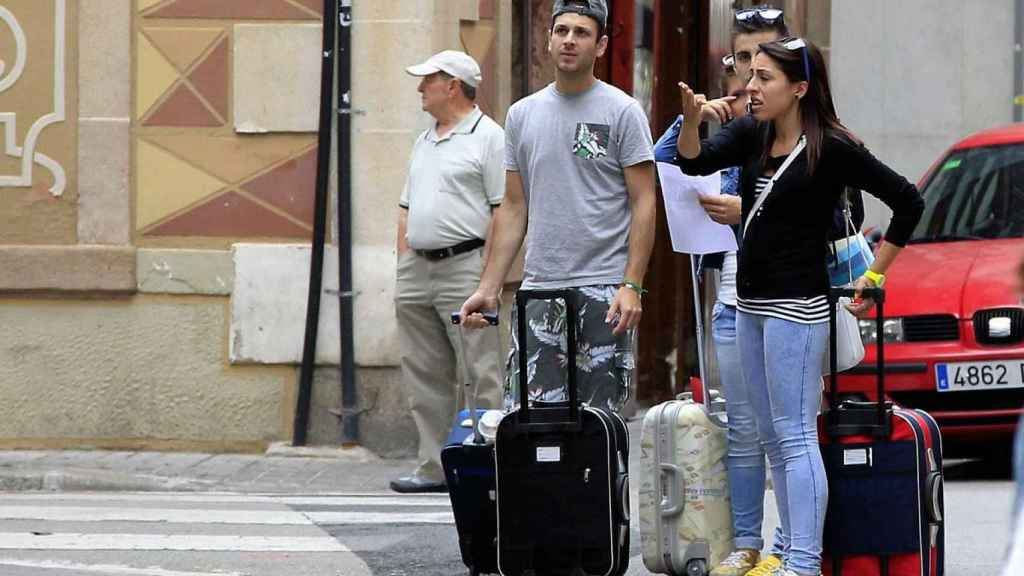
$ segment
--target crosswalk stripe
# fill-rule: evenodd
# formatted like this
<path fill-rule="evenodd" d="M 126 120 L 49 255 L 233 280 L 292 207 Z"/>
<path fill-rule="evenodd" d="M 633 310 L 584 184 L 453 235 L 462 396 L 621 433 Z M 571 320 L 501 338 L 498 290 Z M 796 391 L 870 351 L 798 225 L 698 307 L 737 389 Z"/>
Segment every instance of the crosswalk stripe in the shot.
<path fill-rule="evenodd" d="M 102 522 L 119 521 L 212 524 L 310 525 L 312 521 L 301 513 L 288 510 L 275 511 L 271 510 L 209 510 L 126 508 L 112 508 L 61 506 L 50 507 L 32 506 L 0 506 L 0 520 L 40 520 L 70 522 Z"/>
<path fill-rule="evenodd" d="M 446 496 L 442 499 L 407 499 L 403 497 L 383 497 L 337 496 L 335 497 L 285 497 L 276 501 L 281 503 L 298 506 L 327 506 L 366 507 L 370 506 L 391 507 L 442 507 L 451 508 L 451 500 Z"/>
<path fill-rule="evenodd" d="M 250 536 L 169 535 L 125 534 L 94 534 L 66 533 L 39 536 L 29 533 L 0 533 L 0 550 L 136 550 L 234 552 L 350 552 L 350 549 L 331 537 L 274 537 Z"/>
<path fill-rule="evenodd" d="M 93 565 L 70 562 L 64 562 L 47 560 L 41 561 L 0 558 L 0 566 L 7 566 L 25 568 L 52 570 L 66 570 L 78 573 L 96 573 L 109 576 L 244 576 L 238 572 L 226 572 L 220 571 L 214 572 L 174 571 L 154 567 L 146 568 L 135 568 L 121 565 L 105 564 Z"/>
<path fill-rule="evenodd" d="M 280 498 L 267 495 L 248 495 L 217 493 L 177 493 L 173 492 L 133 493 L 28 493 L 0 493 L 0 504 L 14 502 L 33 502 L 50 503 L 59 501 L 106 502 L 165 502 L 169 501 L 195 503 L 205 503 L 262 504 L 279 502 Z"/>
<path fill-rule="evenodd" d="M 305 514 L 317 525 L 349 525 L 372 524 L 454 524 L 454 518 L 451 512 L 423 513 L 411 514 L 403 512 L 306 512 Z"/>
<path fill-rule="evenodd" d="M 0 521 L 40 521 L 62 523 L 101 523 L 125 522 L 191 525 L 307 526 L 326 525 L 450 525 L 455 523 L 447 495 L 410 498 L 399 496 L 369 495 L 293 496 L 220 494 L 186 495 L 171 493 L 149 494 L 69 494 L 13 494 L 0 498 Z M 202 504 L 202 509 L 188 508 L 185 503 Z M 307 510 L 292 510 L 288 506 L 303 506 Z M 218 505 L 236 507 L 232 509 L 217 509 Z"/>
<path fill-rule="evenodd" d="M 397 496 L 382 494 L 355 494 L 312 496 L 291 496 L 216 494 L 192 494 L 164 493 L 142 494 L 101 494 L 93 493 L 71 494 L 20 494 L 0 494 L 0 507 L 4 503 L 27 502 L 51 503 L 57 501 L 94 502 L 135 502 L 142 503 L 151 502 L 254 504 L 314 505 L 335 506 L 383 506 L 406 507 L 450 507 L 450 498 L 446 495 L 433 495 Z"/>

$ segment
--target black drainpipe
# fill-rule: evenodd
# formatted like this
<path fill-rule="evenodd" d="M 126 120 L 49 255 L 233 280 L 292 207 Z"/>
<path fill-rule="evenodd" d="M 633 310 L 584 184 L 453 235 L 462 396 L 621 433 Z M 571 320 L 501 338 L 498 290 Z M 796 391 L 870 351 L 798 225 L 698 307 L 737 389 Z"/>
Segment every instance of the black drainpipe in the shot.
<path fill-rule="evenodd" d="M 318 335 L 328 204 L 328 185 L 330 166 L 335 51 L 337 0 L 324 0 L 323 38 L 318 146 L 318 162 L 315 195 L 313 239 L 312 243 L 310 277 L 306 316 L 305 335 L 293 436 L 293 446 L 304 446 L 307 442 L 307 432 Z"/>
<path fill-rule="evenodd" d="M 338 86 L 338 144 L 337 165 L 338 181 L 337 224 L 338 238 L 341 353 L 341 443 L 344 447 L 357 445 L 359 437 L 359 416 L 354 355 L 353 281 L 351 220 L 352 216 L 351 141 L 352 112 L 351 91 L 351 46 L 352 0 L 340 0 L 338 51 L 339 55 L 338 66 L 339 73 Z"/>

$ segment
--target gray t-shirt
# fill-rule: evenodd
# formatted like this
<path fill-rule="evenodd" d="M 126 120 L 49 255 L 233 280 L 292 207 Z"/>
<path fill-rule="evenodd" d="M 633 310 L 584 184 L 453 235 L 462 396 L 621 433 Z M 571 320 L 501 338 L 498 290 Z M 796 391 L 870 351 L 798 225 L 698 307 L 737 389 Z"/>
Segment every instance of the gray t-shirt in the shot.
<path fill-rule="evenodd" d="M 653 160 L 653 145 L 648 120 L 637 102 L 619 89 L 600 81 L 584 93 L 568 96 L 559 93 L 553 84 L 518 102 L 509 110 L 506 125 L 505 168 L 520 173 L 528 208 L 524 289 L 551 289 L 622 283 L 627 260 L 631 212 L 623 168 Z"/>

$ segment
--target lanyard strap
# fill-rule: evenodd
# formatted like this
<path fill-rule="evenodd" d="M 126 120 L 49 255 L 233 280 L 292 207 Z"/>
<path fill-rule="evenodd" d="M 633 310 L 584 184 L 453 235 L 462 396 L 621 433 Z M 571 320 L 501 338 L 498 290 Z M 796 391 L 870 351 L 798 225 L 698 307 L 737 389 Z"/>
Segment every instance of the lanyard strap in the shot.
<path fill-rule="evenodd" d="M 803 149 L 806 147 L 806 137 L 802 135 L 800 139 L 777 172 L 772 176 L 765 188 L 756 200 L 746 221 L 744 228 L 744 234 L 745 236 L 752 221 L 763 204 L 765 200 L 772 190 L 775 183 L 792 163 Z"/>

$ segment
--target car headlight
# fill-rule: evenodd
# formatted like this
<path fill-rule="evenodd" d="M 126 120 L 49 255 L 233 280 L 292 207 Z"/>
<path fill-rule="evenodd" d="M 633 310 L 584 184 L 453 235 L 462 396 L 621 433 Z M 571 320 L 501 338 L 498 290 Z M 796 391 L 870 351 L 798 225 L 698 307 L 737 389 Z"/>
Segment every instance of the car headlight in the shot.
<path fill-rule="evenodd" d="M 883 335 L 885 343 L 900 343 L 905 342 L 905 338 L 902 319 L 896 318 L 883 321 Z M 862 339 L 865 345 L 876 344 L 878 340 L 876 325 L 876 320 L 873 319 L 859 320 L 859 326 Z"/>
<path fill-rule="evenodd" d="M 883 324 L 883 329 L 885 341 L 887 343 L 901 343 L 905 341 L 903 325 L 903 320 L 898 318 L 894 319 L 885 320 Z"/>
<path fill-rule="evenodd" d="M 877 344 L 877 335 L 876 322 L 873 320 L 865 320 L 861 319 L 859 323 L 860 332 L 862 340 L 865 345 Z"/>

